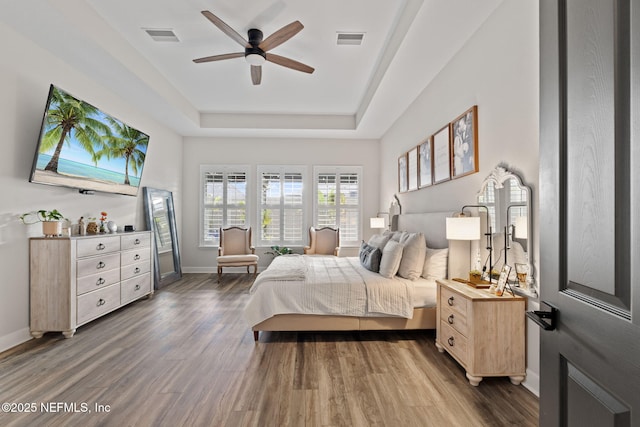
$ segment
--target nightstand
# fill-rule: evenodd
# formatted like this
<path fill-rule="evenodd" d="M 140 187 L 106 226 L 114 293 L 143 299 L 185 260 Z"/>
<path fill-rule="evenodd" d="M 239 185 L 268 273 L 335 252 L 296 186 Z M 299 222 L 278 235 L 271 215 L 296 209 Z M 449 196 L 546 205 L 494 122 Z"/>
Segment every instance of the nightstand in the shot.
<path fill-rule="evenodd" d="M 484 377 L 493 376 L 508 376 L 513 384 L 518 385 L 524 380 L 526 374 L 525 351 L 525 320 L 526 298 L 519 296 L 513 296 L 505 292 L 501 298 L 484 289 L 476 289 L 463 283 L 447 280 L 438 280 L 437 327 L 436 346 L 440 352 L 446 351 L 465 368 L 470 385 L 478 386 Z"/>

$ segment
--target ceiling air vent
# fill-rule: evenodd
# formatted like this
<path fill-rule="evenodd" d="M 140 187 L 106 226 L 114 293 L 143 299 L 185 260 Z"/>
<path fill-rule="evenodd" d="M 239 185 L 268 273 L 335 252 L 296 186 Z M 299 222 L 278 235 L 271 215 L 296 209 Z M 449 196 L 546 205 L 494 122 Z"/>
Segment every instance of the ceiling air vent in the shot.
<path fill-rule="evenodd" d="M 143 29 L 154 41 L 163 42 L 178 42 L 179 40 L 175 34 L 171 29 Z"/>
<path fill-rule="evenodd" d="M 361 45 L 364 37 L 364 33 L 355 33 L 339 32 L 337 35 L 337 45 Z"/>

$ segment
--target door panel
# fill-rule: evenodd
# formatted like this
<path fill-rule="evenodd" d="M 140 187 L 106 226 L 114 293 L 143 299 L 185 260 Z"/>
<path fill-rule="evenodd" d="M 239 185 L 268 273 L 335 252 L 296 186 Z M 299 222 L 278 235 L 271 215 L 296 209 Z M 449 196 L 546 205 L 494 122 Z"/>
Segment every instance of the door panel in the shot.
<path fill-rule="evenodd" d="M 541 54 L 540 226 L 541 262 L 541 298 L 558 307 L 557 330 L 541 333 L 541 368 L 540 425 L 617 425 L 640 425 L 640 341 L 639 296 L 640 235 L 636 211 L 640 204 L 639 165 L 639 82 L 638 74 L 640 19 L 640 0 L 541 0 L 540 19 Z"/>

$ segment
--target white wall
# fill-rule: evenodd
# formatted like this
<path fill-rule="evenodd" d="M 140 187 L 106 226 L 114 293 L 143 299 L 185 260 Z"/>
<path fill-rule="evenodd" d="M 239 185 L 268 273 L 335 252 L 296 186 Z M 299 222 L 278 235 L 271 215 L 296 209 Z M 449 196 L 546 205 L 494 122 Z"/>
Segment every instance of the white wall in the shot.
<path fill-rule="evenodd" d="M 4 25 L 0 25 L 0 127 L 3 131 L 0 160 L 0 269 L 3 278 L 0 287 L 0 352 L 29 339 L 29 302 L 28 237 L 41 235 L 40 225 L 25 226 L 18 219 L 19 214 L 34 210 L 56 208 L 75 223 L 80 216 L 99 216 L 100 211 L 108 212 L 108 217 L 119 225 L 132 224 L 138 229 L 145 229 L 142 192 L 136 197 L 98 193 L 92 196 L 81 196 L 77 190 L 29 183 L 28 181 L 49 86 L 53 83 L 118 118 L 150 135 L 147 159 L 142 178 L 142 185 L 166 189 L 174 191 L 178 225 L 180 224 L 182 203 L 179 191 L 182 186 L 182 138 L 111 93 L 89 77 L 78 72 Z"/>
<path fill-rule="evenodd" d="M 199 138 L 185 138 L 184 149 L 184 159 L 183 194 L 185 206 L 190 206 L 184 212 L 184 225 L 182 249 L 183 272 L 211 272 L 216 271 L 217 248 L 199 248 L 199 216 L 198 207 L 200 203 L 199 164 L 239 164 L 251 166 L 251 176 L 249 184 L 249 192 L 253 195 L 252 206 L 249 214 L 253 229 L 256 230 L 256 165 L 307 165 L 308 177 L 312 177 L 314 165 L 346 165 L 363 167 L 362 210 L 363 235 L 366 240 L 371 234 L 368 218 L 376 215 L 378 203 L 378 185 L 379 143 L 375 140 L 337 140 L 315 139 Z M 268 248 L 256 248 L 256 252 L 260 257 L 260 267 L 266 266 L 272 257 L 264 254 Z M 307 192 L 307 224 L 312 225 L 312 209 L 313 203 L 311 192 Z"/>
<path fill-rule="evenodd" d="M 456 210 L 467 204 L 474 204 L 482 182 L 496 165 L 502 164 L 521 175 L 525 183 L 532 188 L 533 196 L 534 247 L 533 260 L 538 271 L 539 247 L 537 228 L 538 220 L 538 185 L 539 89 L 538 2 L 524 2 L 517 0 L 506 0 L 496 10 L 470 40 L 451 60 L 428 87 L 423 90 L 412 104 L 381 140 L 381 186 L 380 209 L 387 208 L 397 188 L 397 157 L 413 147 L 474 105 L 478 105 L 479 173 L 424 189 L 399 195 L 404 213 L 436 210 Z M 528 376 L 526 384 L 533 392 L 538 389 L 539 358 L 538 351 L 538 328 L 528 325 Z"/>

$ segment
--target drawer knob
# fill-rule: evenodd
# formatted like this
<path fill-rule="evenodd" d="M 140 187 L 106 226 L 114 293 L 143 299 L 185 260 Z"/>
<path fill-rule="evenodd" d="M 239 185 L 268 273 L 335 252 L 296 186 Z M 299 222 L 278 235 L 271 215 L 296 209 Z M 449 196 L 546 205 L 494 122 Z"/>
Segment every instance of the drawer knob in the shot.
<path fill-rule="evenodd" d="M 100 261 L 97 265 L 96 268 L 98 269 L 102 269 L 106 267 L 104 266 L 106 266 L 104 262 Z"/>
<path fill-rule="evenodd" d="M 448 298 L 448 304 L 449 306 L 453 306 L 454 301 L 454 297 L 452 296 Z"/>
<path fill-rule="evenodd" d="M 136 238 L 134 242 L 135 245 L 139 245 L 141 242 L 140 240 Z"/>
<path fill-rule="evenodd" d="M 135 291 L 141 290 L 140 289 L 140 285 L 138 283 L 135 287 Z"/>
<path fill-rule="evenodd" d="M 454 337 L 449 337 L 447 341 L 449 345 L 449 346 L 453 347 L 455 343 Z"/>
<path fill-rule="evenodd" d="M 139 260 L 141 258 L 139 254 L 137 254 L 134 256 L 134 260 Z"/>
<path fill-rule="evenodd" d="M 96 250 L 104 250 L 106 246 L 102 243 L 100 243 L 96 246 Z"/>
<path fill-rule="evenodd" d="M 454 316 L 452 313 L 449 317 L 448 315 L 448 319 L 447 319 L 449 324 L 453 324 L 454 322 Z"/>
<path fill-rule="evenodd" d="M 135 272 L 136 274 L 140 272 L 140 268 L 136 267 L 134 270 L 134 274 Z"/>
<path fill-rule="evenodd" d="M 104 279 L 100 277 L 97 281 L 96 284 L 96 286 L 99 286 L 105 283 L 105 280 Z"/>
<path fill-rule="evenodd" d="M 97 303 L 97 305 L 98 307 L 103 305 L 107 302 L 104 299 L 100 298 Z"/>

